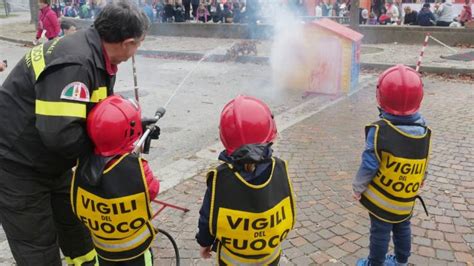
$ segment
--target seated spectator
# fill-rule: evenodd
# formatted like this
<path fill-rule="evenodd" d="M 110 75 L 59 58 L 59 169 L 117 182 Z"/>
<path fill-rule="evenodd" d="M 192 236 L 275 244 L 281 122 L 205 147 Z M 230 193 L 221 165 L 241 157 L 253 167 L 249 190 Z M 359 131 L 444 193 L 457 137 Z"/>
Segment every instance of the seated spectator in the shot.
<path fill-rule="evenodd" d="M 441 0 L 442 5 L 435 5 L 435 12 L 434 12 L 436 20 L 436 26 L 444 26 L 446 27 L 450 25 L 453 21 L 454 15 L 452 5 L 450 1 L 448 2 L 445 0 Z"/>
<path fill-rule="evenodd" d="M 240 23 L 241 19 L 241 4 L 239 0 L 233 0 L 232 4 L 233 20 L 234 23 Z"/>
<path fill-rule="evenodd" d="M 258 0 L 246 0 L 245 7 L 245 11 L 242 11 L 242 17 L 244 21 L 241 23 L 247 23 L 250 25 L 255 25 L 260 18 L 259 15 L 261 10 L 260 3 Z"/>
<path fill-rule="evenodd" d="M 390 24 L 391 20 L 391 19 L 390 15 L 384 13 L 383 12 L 379 18 L 378 18 L 380 26 L 381 25 L 385 25 Z"/>
<path fill-rule="evenodd" d="M 223 15 L 225 23 L 232 23 L 233 21 L 233 15 L 231 9 L 230 11 L 230 7 L 228 3 L 226 3 L 225 5 L 224 3 Z"/>
<path fill-rule="evenodd" d="M 76 32 L 77 30 L 75 23 L 69 20 L 62 20 L 60 24 L 61 31 L 59 36 L 65 36 L 70 35 Z"/>
<path fill-rule="evenodd" d="M 418 24 L 417 20 L 418 12 L 413 10 L 412 10 L 410 6 L 406 6 L 404 9 L 405 14 L 404 19 L 404 24 L 407 25 L 416 25 Z"/>
<path fill-rule="evenodd" d="M 318 17 L 322 17 L 322 10 L 321 5 L 316 5 L 315 8 L 315 16 Z"/>
<path fill-rule="evenodd" d="M 334 1 L 333 2 L 333 16 L 340 17 L 338 16 L 343 16 L 343 14 L 341 14 L 341 9 L 342 1 L 344 0 L 336 0 Z"/>
<path fill-rule="evenodd" d="M 390 18 L 390 23 L 393 24 L 398 24 L 400 19 L 400 11 L 399 11 L 397 6 L 393 4 L 393 0 L 387 0 L 386 8 L 387 12 L 386 13 Z"/>
<path fill-rule="evenodd" d="M 175 7 L 171 4 L 169 0 L 167 0 L 165 3 L 163 10 L 163 22 L 172 22 L 175 15 Z"/>
<path fill-rule="evenodd" d="M 368 23 L 366 24 L 371 25 L 376 25 L 378 24 L 377 19 L 374 13 L 372 11 L 369 15 Z"/>
<path fill-rule="evenodd" d="M 152 6 L 151 5 L 148 1 L 150 1 L 151 0 L 147 0 L 144 5 L 143 7 L 143 11 L 147 16 L 151 24 L 152 23 L 155 21 L 155 17 Z"/>
<path fill-rule="evenodd" d="M 332 11 L 333 7 L 330 3 L 329 0 L 323 0 L 321 3 L 322 15 L 323 17 L 332 16 Z"/>
<path fill-rule="evenodd" d="M 196 13 L 196 20 L 199 21 L 206 23 L 211 19 L 210 13 L 209 13 L 208 9 L 203 6 L 205 5 L 201 3 L 198 7 Z"/>
<path fill-rule="evenodd" d="M 434 14 L 431 12 L 429 3 L 425 3 L 419 13 L 417 19 L 419 25 L 422 26 L 432 26 L 436 25 L 436 20 Z"/>
<path fill-rule="evenodd" d="M 82 4 L 84 5 L 80 6 L 79 13 L 79 17 L 82 19 L 88 19 L 92 17 L 92 15 L 90 11 L 90 8 L 88 4 Z"/>
<path fill-rule="evenodd" d="M 390 24 L 390 16 L 385 12 L 387 11 L 385 7 L 384 7 L 379 11 L 381 12 L 379 17 L 377 19 L 378 24 L 381 25 L 385 25 Z"/>
<path fill-rule="evenodd" d="M 51 3 L 50 8 L 51 6 L 51 11 L 52 9 L 58 18 L 61 17 L 61 6 L 59 1 L 57 0 L 52 0 Z"/>
<path fill-rule="evenodd" d="M 177 22 L 185 22 L 185 9 L 181 2 L 179 1 L 177 1 L 175 5 L 174 12 L 174 21 Z"/>
<path fill-rule="evenodd" d="M 367 9 L 360 8 L 359 11 L 360 11 L 359 16 L 359 24 L 367 24 L 368 16 L 369 18 L 369 13 Z"/>
<path fill-rule="evenodd" d="M 458 22 L 461 23 L 462 26 L 465 26 L 465 23 L 468 22 L 472 21 L 472 13 L 471 4 L 471 0 L 465 0 L 465 4 L 463 7 L 463 9 L 460 14 L 458 18 Z"/>
<path fill-rule="evenodd" d="M 161 0 L 157 2 L 155 6 L 156 14 L 156 21 L 160 22 L 164 22 L 164 5 L 165 7 L 163 0 Z"/>
<path fill-rule="evenodd" d="M 76 3 L 72 4 L 71 2 L 68 2 L 65 7 L 63 12 L 65 17 L 73 17 L 73 18 L 78 16 L 79 11 Z"/>
<path fill-rule="evenodd" d="M 209 5 L 210 16 L 211 15 L 213 22 L 218 23 L 223 22 L 223 5 L 219 4 L 221 3 L 216 3 L 216 0 Z"/>

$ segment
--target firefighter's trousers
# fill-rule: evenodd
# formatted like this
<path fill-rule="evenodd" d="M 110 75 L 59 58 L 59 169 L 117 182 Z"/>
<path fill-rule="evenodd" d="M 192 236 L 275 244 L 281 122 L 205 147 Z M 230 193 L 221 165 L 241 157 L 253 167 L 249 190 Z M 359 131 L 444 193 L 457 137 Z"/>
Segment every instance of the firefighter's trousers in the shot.
<path fill-rule="evenodd" d="M 0 163 L 0 221 L 8 238 L 9 245 L 17 265 L 54 266 L 61 265 L 59 246 L 62 251 L 68 264 L 81 265 L 95 265 L 96 255 L 89 231 L 83 225 L 73 214 L 70 202 L 70 193 L 71 171 L 61 176 L 41 176 L 32 172 L 22 171 L 6 167 Z"/>

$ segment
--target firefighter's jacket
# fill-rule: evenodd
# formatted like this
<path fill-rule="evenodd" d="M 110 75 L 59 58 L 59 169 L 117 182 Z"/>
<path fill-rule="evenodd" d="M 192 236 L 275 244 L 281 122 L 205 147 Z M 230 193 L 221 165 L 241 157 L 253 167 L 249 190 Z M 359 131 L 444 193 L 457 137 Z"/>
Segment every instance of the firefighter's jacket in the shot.
<path fill-rule="evenodd" d="M 211 188 L 211 203 L 209 223 L 210 232 L 216 239 L 219 264 L 224 265 L 233 265 L 254 264 L 265 265 L 278 263 L 281 251 L 281 243 L 295 224 L 295 201 L 291 183 L 287 171 L 286 162 L 272 156 L 272 169 L 271 174 L 267 181 L 260 185 L 254 185 L 247 182 L 238 172 L 234 170 L 231 164 L 223 164 L 208 174 L 208 184 Z"/>
<path fill-rule="evenodd" d="M 108 74 L 106 67 L 100 36 L 95 29 L 91 28 L 65 37 L 56 39 L 34 47 L 27 53 L 12 70 L 0 89 L 0 143 L 0 162 L 2 166 L 16 172 L 29 171 L 42 175 L 57 175 L 72 167 L 79 156 L 92 150 L 92 145 L 87 137 L 85 126 L 85 121 L 89 110 L 99 101 L 112 94 L 115 77 Z"/>
<path fill-rule="evenodd" d="M 416 136 L 405 133 L 392 124 L 390 121 L 383 119 L 366 127 L 366 134 L 371 127 L 375 127 L 375 137 L 374 146 L 376 157 L 380 165 L 376 175 L 369 184 L 367 189 L 361 196 L 361 204 L 368 209 L 369 212 L 381 220 L 392 223 L 399 223 L 411 217 L 416 199 L 418 195 L 420 187 L 424 178 L 428 162 L 431 131 L 427 126 L 425 135 Z"/>
<path fill-rule="evenodd" d="M 75 171 L 72 182 L 71 191 L 71 204 L 76 215 L 90 230 L 98 256 L 110 261 L 126 261 L 139 256 L 148 249 L 155 235 L 155 230 L 151 222 L 151 209 L 149 195 L 141 158 L 126 153 L 105 167 L 98 183 L 93 185 L 89 184 L 90 179 L 83 175 L 84 171 Z M 76 169 L 82 168 L 80 159 Z"/>

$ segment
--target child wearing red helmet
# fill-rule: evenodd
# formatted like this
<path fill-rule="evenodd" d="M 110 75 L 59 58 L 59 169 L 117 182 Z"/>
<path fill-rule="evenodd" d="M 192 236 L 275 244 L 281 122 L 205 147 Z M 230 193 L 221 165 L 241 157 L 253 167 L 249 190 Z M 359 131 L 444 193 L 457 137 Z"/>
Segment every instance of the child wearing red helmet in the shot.
<path fill-rule="evenodd" d="M 403 65 L 396 65 L 383 72 L 379 78 L 376 93 L 380 111 L 380 120 L 367 126 L 365 130 L 366 134 L 366 146 L 362 156 L 362 161 L 359 169 L 352 182 L 354 197 L 369 211 L 370 221 L 370 235 L 369 256 L 358 260 L 356 265 L 407 265 L 411 247 L 411 238 L 410 219 L 413 213 L 415 201 L 419 196 L 419 190 L 423 185 L 429 154 L 431 130 L 426 126 L 423 118 L 418 112 L 423 96 L 423 84 L 419 74 L 414 70 Z M 387 255 L 388 248 L 391 236 L 393 232 L 394 255 Z"/>
<path fill-rule="evenodd" d="M 224 163 L 207 174 L 207 189 L 200 212 L 198 227 L 199 231 L 196 236 L 197 241 L 201 247 L 200 253 L 203 258 L 209 258 L 212 250 L 217 252 L 217 260 L 219 265 L 239 265 L 243 264 L 278 265 L 281 253 L 281 244 L 295 224 L 295 200 L 290 179 L 288 175 L 286 162 L 272 155 L 271 145 L 277 135 L 277 131 L 273 116 L 267 105 L 258 99 L 247 96 L 238 96 L 225 105 L 220 117 L 220 138 L 225 148 L 218 158 Z"/>
<path fill-rule="evenodd" d="M 156 197 L 159 189 L 159 182 L 153 175 L 146 160 L 138 156 L 131 154 L 134 144 L 142 134 L 141 112 L 140 108 L 136 103 L 115 94 L 98 103 L 91 111 L 87 120 L 87 132 L 94 145 L 94 153 L 79 160 L 72 180 L 71 199 L 73 210 L 76 215 L 90 230 L 98 256 L 99 265 L 118 265 L 136 266 L 153 265 L 153 260 L 150 245 L 155 235 L 155 230 L 151 222 L 151 210 L 150 201 Z"/>

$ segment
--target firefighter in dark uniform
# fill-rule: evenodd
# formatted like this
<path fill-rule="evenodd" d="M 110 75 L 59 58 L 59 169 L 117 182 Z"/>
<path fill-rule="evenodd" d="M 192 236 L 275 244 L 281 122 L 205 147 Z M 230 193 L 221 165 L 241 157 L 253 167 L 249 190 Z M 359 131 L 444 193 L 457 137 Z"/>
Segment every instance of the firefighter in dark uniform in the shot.
<path fill-rule="evenodd" d="M 20 60 L 0 88 L 0 123 L 4 126 L 0 126 L 0 220 L 6 234 L 10 248 L 18 265 L 61 265 L 59 246 L 68 264 L 79 265 L 94 265 L 96 254 L 88 231 L 72 213 L 70 199 L 71 169 L 78 158 L 92 152 L 92 146 L 85 131 L 85 121 L 89 111 L 95 104 L 112 93 L 118 64 L 127 60 L 134 54 L 143 40 L 149 24 L 146 15 L 135 7 L 124 2 L 107 5 L 94 22 L 94 27 L 63 38 L 59 38 L 35 47 Z"/>
<path fill-rule="evenodd" d="M 200 212 L 199 229 L 196 238 L 201 247 L 200 255 L 204 258 L 210 258 L 211 249 L 217 251 L 218 265 L 278 265 L 281 253 L 281 244 L 295 224 L 295 200 L 286 162 L 272 155 L 271 145 L 277 134 L 277 129 L 270 110 L 266 104 L 255 98 L 246 96 L 239 96 L 227 103 L 222 112 L 220 122 L 220 138 L 226 149 L 220 154 L 219 159 L 225 162 L 214 170 L 209 172 L 207 176 L 207 189 Z"/>

